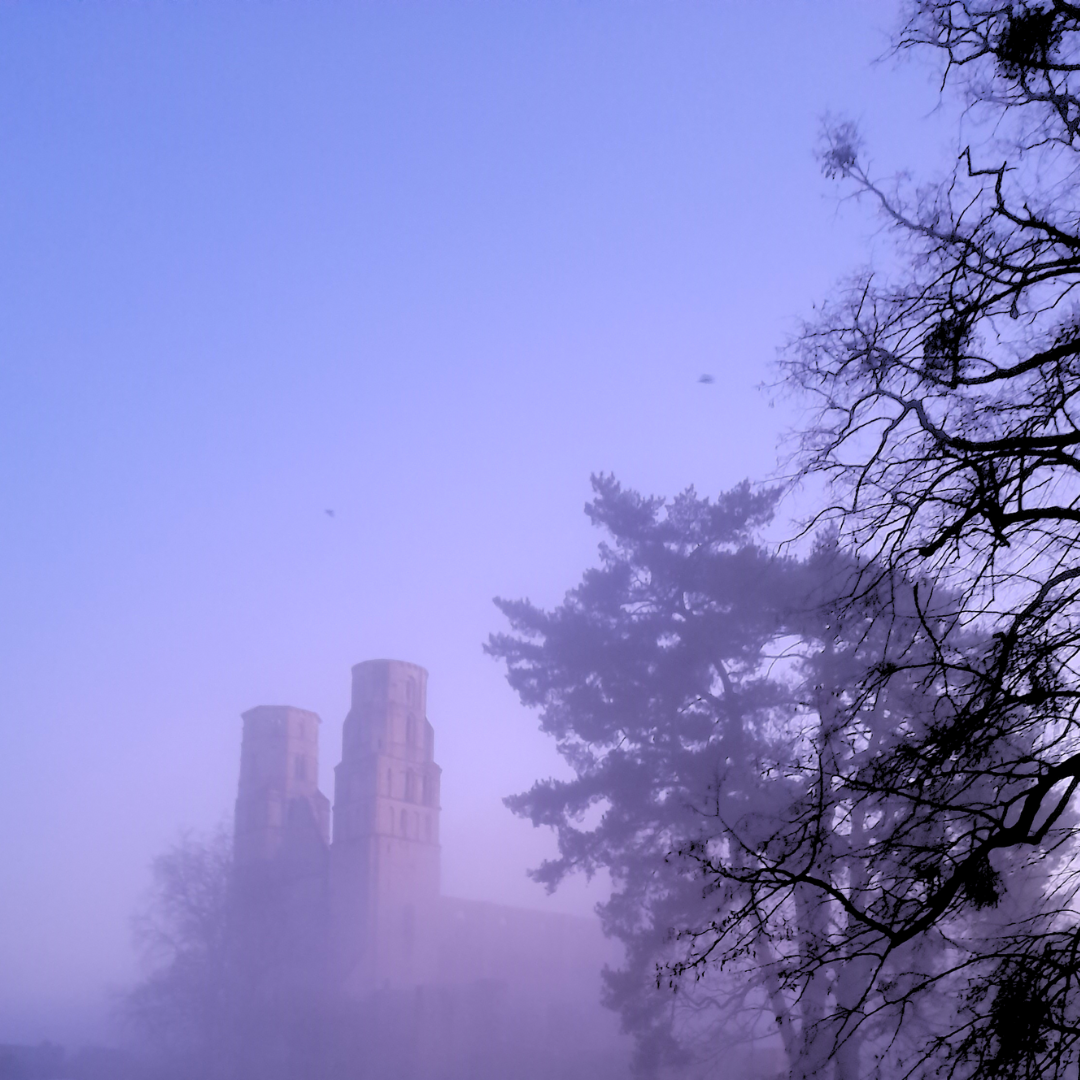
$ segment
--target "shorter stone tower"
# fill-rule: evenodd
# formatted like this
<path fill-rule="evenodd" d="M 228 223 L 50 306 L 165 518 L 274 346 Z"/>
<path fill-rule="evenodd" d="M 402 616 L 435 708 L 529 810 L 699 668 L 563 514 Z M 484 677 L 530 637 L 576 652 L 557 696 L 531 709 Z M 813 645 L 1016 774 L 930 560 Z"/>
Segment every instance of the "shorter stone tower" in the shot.
<path fill-rule="evenodd" d="M 258 706 L 243 714 L 240 778 L 235 814 L 234 857 L 235 915 L 246 975 L 261 994 L 279 995 L 320 986 L 325 979 L 328 941 L 329 800 L 318 789 L 318 730 L 321 719 L 314 713 L 287 706 Z"/>
<path fill-rule="evenodd" d="M 426 716 L 427 671 L 416 665 L 400 661 L 374 660 L 353 667 L 352 706 L 344 724 L 342 759 L 335 772 L 334 824 L 331 863 L 332 958 L 343 986 L 357 995 L 378 987 L 416 985 L 434 980 L 437 960 L 435 940 L 439 891 L 439 792 L 441 771 L 434 761 L 434 731 Z"/>
<path fill-rule="evenodd" d="M 314 836 L 320 838 L 324 845 L 329 843 L 329 800 L 318 790 L 318 732 L 320 720 L 317 714 L 288 706 L 258 706 L 243 714 L 240 777 L 235 815 L 235 860 L 238 868 L 272 862 L 289 855 L 297 840 Z"/>

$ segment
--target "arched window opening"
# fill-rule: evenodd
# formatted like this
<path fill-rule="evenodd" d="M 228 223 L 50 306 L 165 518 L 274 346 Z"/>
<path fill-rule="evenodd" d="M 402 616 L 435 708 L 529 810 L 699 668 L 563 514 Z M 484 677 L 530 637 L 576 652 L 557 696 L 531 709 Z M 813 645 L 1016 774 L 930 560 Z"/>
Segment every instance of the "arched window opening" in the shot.
<path fill-rule="evenodd" d="M 404 837 L 408 837 L 408 821 L 406 812 L 403 808 L 400 813 L 400 834 Z"/>
<path fill-rule="evenodd" d="M 415 910 L 411 904 L 405 906 L 403 912 L 403 935 L 405 951 L 407 956 L 412 956 L 415 937 Z"/>
<path fill-rule="evenodd" d="M 406 774 L 406 780 L 405 797 L 408 802 L 415 802 L 417 794 L 416 789 L 416 776 L 414 772 L 410 771 Z"/>
<path fill-rule="evenodd" d="M 406 743 L 411 746 L 416 744 L 417 740 L 417 727 L 416 718 L 412 715 L 408 715 L 406 723 Z"/>

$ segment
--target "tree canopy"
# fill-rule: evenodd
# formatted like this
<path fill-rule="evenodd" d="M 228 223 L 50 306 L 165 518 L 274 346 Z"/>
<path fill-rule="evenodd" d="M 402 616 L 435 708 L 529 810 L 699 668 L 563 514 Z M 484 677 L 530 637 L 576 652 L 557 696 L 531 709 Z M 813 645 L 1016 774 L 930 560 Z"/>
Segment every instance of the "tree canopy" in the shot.
<path fill-rule="evenodd" d="M 572 780 L 546 780 L 507 802 L 518 812 L 558 830 L 559 855 L 535 873 L 552 888 L 571 870 L 608 870 L 614 892 L 601 911 L 606 929 L 628 947 L 625 968 L 608 974 L 608 997 L 638 1041 L 638 1065 L 644 1072 L 730 1048 L 714 1036 L 719 1025 L 737 1042 L 779 1037 L 792 1067 L 811 1077 L 837 1051 L 850 1076 L 859 1076 L 860 1045 L 873 1032 L 879 1036 L 907 995 L 867 997 L 888 978 L 939 978 L 940 946 L 929 960 L 905 941 L 882 940 L 884 912 L 906 910 L 927 892 L 930 869 L 957 857 L 926 823 L 927 809 L 886 787 L 880 772 L 887 755 L 934 720 L 915 661 L 929 667 L 923 622 L 946 614 L 942 600 L 917 613 L 914 588 L 907 588 L 907 620 L 880 621 L 883 597 L 865 598 L 860 606 L 832 602 L 860 572 L 858 564 L 825 541 L 805 561 L 770 553 L 754 536 L 772 512 L 778 494 L 743 485 L 712 502 L 687 491 L 668 503 L 624 490 L 610 477 L 599 477 L 588 513 L 610 538 L 600 547 L 600 562 L 552 613 L 525 602 L 498 601 L 514 632 L 492 636 L 487 650 L 507 663 L 511 683 L 527 704 L 541 708 L 541 722 L 575 772 Z M 853 719 L 841 715 L 869 665 L 877 664 L 883 651 L 908 660 L 910 676 L 860 704 Z M 953 906 L 990 903 L 994 874 L 988 870 Z M 678 1011 L 649 988 L 683 988 Z"/>
<path fill-rule="evenodd" d="M 609 976 L 609 996 L 640 1039 L 639 1067 L 653 1070 L 696 1043 L 709 1010 L 748 1037 L 761 1037 L 760 1017 L 772 1016 L 796 1076 L 897 1076 L 1064 1077 L 1076 1066 L 1080 1008 L 1076 993 L 1075 796 L 1080 783 L 1077 652 L 1080 641 L 1080 433 L 1073 401 L 1080 383 L 1080 313 L 1071 294 L 1080 268 L 1080 208 L 1074 156 L 1080 136 L 1080 5 L 925 0 L 907 5 L 896 48 L 942 59 L 942 93 L 960 93 L 964 111 L 955 164 L 940 180 L 921 184 L 872 175 L 855 125 L 832 123 L 820 154 L 824 171 L 876 205 L 897 242 L 890 264 L 859 272 L 826 301 L 782 355 L 782 377 L 815 411 L 798 435 L 795 475 L 825 480 L 826 504 L 807 527 L 824 537 L 806 559 L 777 556 L 755 538 L 777 495 L 743 486 L 711 503 L 688 491 L 670 502 L 638 496 L 601 477 L 588 513 L 610 535 L 596 567 L 555 611 L 499 601 L 512 629 L 488 644 L 575 772 L 571 781 L 545 781 L 509 801 L 515 810 L 558 830 L 560 854 L 536 875 L 551 886 L 573 869 L 609 869 L 615 891 L 601 912 L 607 929 L 628 944 L 626 968 Z M 673 1012 L 644 990 L 650 966 L 660 984 L 679 988 L 687 1005 Z"/>

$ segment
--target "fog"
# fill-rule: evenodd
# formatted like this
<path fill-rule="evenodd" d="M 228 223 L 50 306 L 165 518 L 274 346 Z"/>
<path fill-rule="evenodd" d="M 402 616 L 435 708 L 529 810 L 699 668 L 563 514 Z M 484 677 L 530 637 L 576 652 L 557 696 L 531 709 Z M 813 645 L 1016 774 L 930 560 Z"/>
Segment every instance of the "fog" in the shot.
<path fill-rule="evenodd" d="M 494 596 L 554 605 L 596 559 L 597 534 L 582 511 L 592 473 L 609 472 L 643 493 L 718 492 L 775 470 L 778 439 L 798 416 L 759 385 L 798 316 L 879 241 L 865 217 L 840 209 L 812 154 L 822 113 L 855 113 L 885 170 L 933 159 L 946 140 L 925 71 L 880 63 L 892 10 L 858 3 L 257 3 L 0 4 L 0 450 L 3 751 L 0 755 L 0 1045 L 127 1046 L 116 1003 L 143 976 L 131 921 L 153 901 L 152 861 L 182 840 L 233 827 L 243 713 L 257 706 L 293 706 L 321 717 L 318 787 L 332 801 L 354 664 L 386 657 L 422 666 L 441 777 L 441 895 L 586 919 L 608 890 L 604 876 L 574 878 L 550 894 L 526 873 L 556 851 L 551 833 L 513 815 L 501 800 L 567 768 L 481 644 L 505 625 Z M 594 1006 L 609 1075 L 626 1075 L 617 1019 Z M 495 1051 L 472 1074 L 518 1076 Z M 619 953 L 596 937 L 593 969 Z"/>

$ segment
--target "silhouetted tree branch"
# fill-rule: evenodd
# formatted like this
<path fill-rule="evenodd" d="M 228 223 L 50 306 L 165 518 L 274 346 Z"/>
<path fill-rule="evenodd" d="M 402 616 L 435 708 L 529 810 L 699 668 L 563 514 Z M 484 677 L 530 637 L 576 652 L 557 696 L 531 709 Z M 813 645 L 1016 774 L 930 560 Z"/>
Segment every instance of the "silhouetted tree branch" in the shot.
<path fill-rule="evenodd" d="M 1080 782 L 1080 741 L 1077 728 L 1080 559 L 1080 427 L 1075 416 L 1080 378 L 1080 319 L 1072 293 L 1080 280 L 1078 164 L 1080 8 L 1071 3 L 922 2 L 911 4 L 898 47 L 931 51 L 944 60 L 944 83 L 965 95 L 965 138 L 954 169 L 942 181 L 912 191 L 870 175 L 854 127 L 837 123 L 826 133 L 822 166 L 875 203 L 897 238 L 898 269 L 860 274 L 822 308 L 786 353 L 784 376 L 817 404 L 816 417 L 802 434 L 800 472 L 827 480 L 833 504 L 822 515 L 863 561 L 847 597 L 854 606 L 881 595 L 881 583 L 901 579 L 951 590 L 957 604 L 951 619 L 923 626 L 929 661 L 920 661 L 926 721 L 843 782 L 854 798 L 886 799 L 895 822 L 886 848 L 910 849 L 911 865 L 928 867 L 925 888 L 874 889 L 864 898 L 807 875 L 806 882 L 837 905 L 888 953 L 934 937 L 951 940 L 951 923 L 965 907 L 996 912 L 997 931 L 949 948 L 961 960 L 967 1019 L 924 1043 L 922 1062 L 953 1075 L 1057 1077 L 1076 1065 L 1077 1003 L 1070 978 L 1060 977 L 1077 933 L 1073 902 L 1075 795 Z M 883 654 L 841 709 L 840 727 L 849 731 L 867 703 L 916 670 Z M 1002 911 L 1003 897 L 1019 886 L 1021 867 L 1040 887 L 1027 886 L 1025 910 Z M 957 627 L 978 628 L 981 644 L 957 649 L 948 640 Z M 879 617 L 888 625 L 902 614 L 889 597 Z M 876 847 L 863 861 L 873 879 L 882 851 Z"/>

